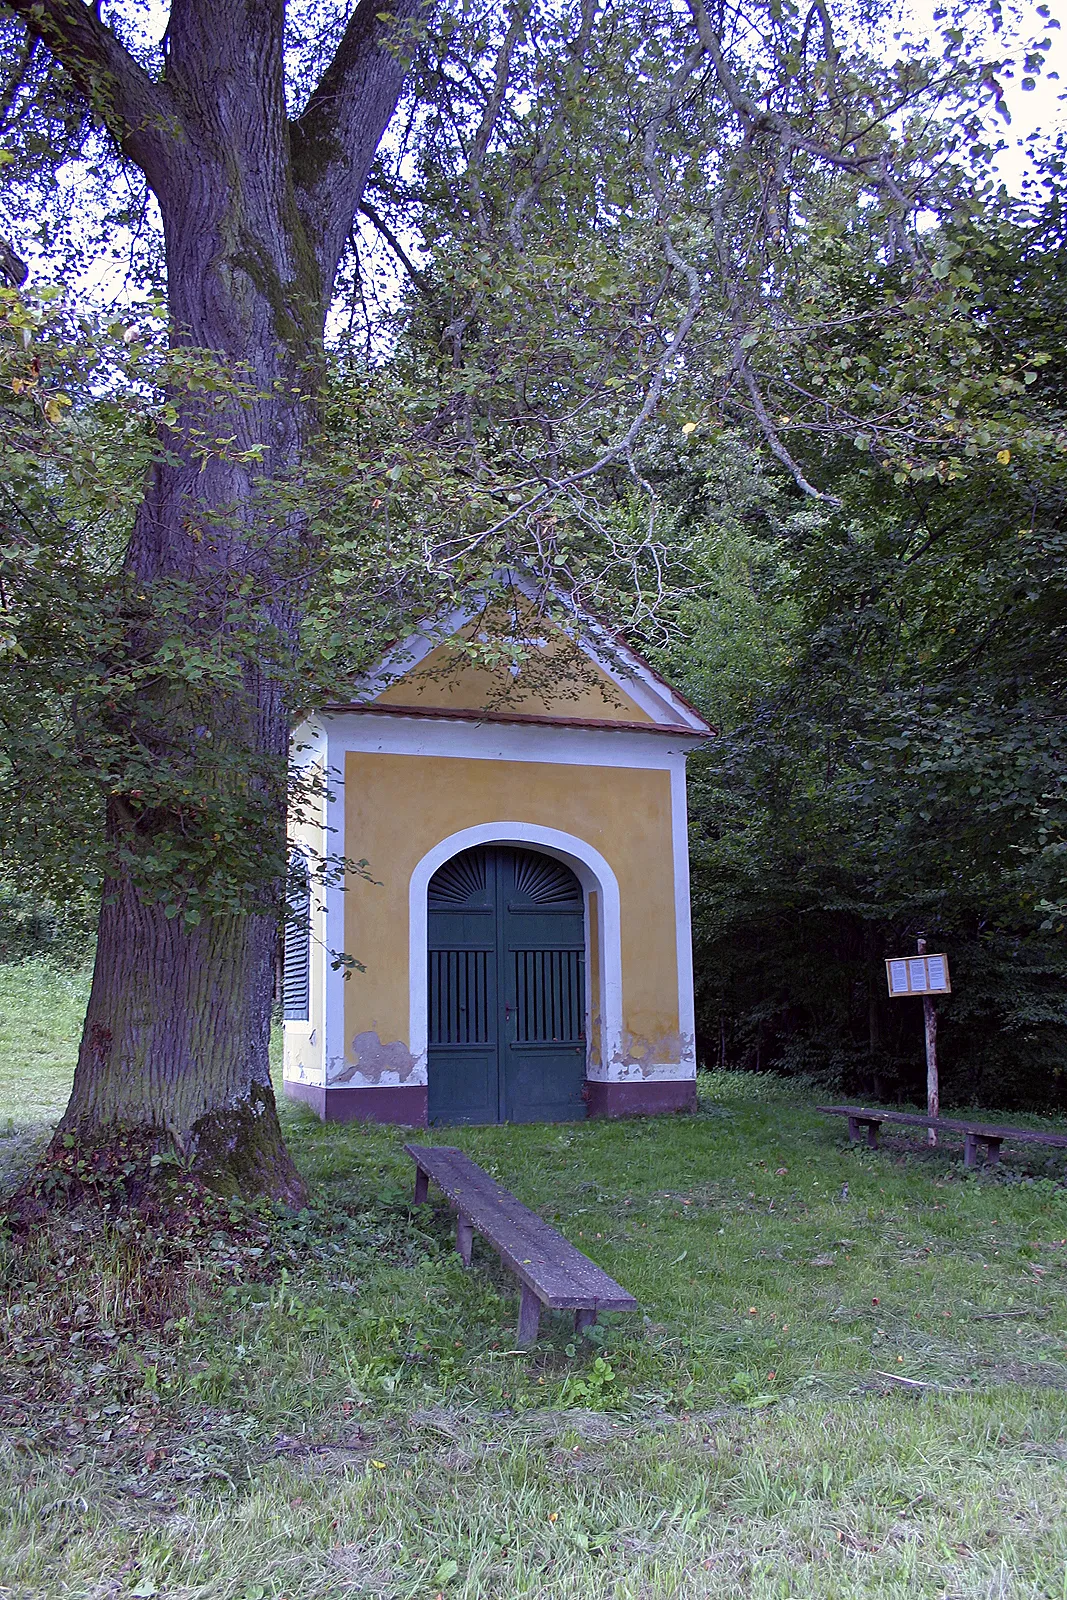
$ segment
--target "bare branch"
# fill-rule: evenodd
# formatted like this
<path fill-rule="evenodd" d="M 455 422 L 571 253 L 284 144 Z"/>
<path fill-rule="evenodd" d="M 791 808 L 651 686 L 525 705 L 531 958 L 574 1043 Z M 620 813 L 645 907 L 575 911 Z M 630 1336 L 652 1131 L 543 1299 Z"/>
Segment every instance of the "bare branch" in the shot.
<path fill-rule="evenodd" d="M 508 85 L 514 51 L 522 35 L 530 8 L 530 0 L 524 0 L 513 9 L 508 30 L 498 55 L 492 90 L 487 101 L 481 122 L 475 135 L 470 156 L 470 167 L 477 168 L 482 164 L 490 141 L 493 135 Z"/>
<path fill-rule="evenodd" d="M 360 202 L 359 213 L 368 219 L 401 264 L 415 288 L 426 298 L 432 298 L 429 282 L 425 274 L 416 267 L 395 233 L 373 206 L 364 200 Z"/>
<path fill-rule="evenodd" d="M 778 461 L 787 469 L 797 485 L 806 496 L 836 507 L 842 503 L 838 497 L 818 489 L 810 483 L 800 466 L 785 446 L 766 406 L 761 389 L 747 359 L 742 359 L 737 366 L 749 394 L 753 410 L 769 449 Z"/>
<path fill-rule="evenodd" d="M 508 29 L 498 54 L 492 90 L 487 97 L 484 112 L 468 156 L 466 178 L 471 191 L 480 232 L 485 236 L 488 231 L 482 192 L 478 178 L 491 139 L 495 130 L 508 86 L 514 52 L 523 34 L 531 0 L 522 0 L 513 8 Z"/>
<path fill-rule="evenodd" d="M 79 0 L 3 0 L 6 8 L 22 20 L 33 38 L 39 39 L 68 72 L 90 108 L 100 116 L 120 148 L 142 171 L 158 194 L 168 168 L 180 148 L 182 130 L 176 107 L 165 85 L 153 80 L 100 17 L 98 7 Z"/>

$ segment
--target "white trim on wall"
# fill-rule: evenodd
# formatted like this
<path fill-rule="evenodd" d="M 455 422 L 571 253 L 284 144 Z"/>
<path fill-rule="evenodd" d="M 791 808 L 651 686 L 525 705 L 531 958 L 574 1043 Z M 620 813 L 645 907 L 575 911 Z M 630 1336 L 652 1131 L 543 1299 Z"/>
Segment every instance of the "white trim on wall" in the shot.
<path fill-rule="evenodd" d="M 412 1081 L 425 1083 L 428 1045 L 428 926 L 427 893 L 430 880 L 438 868 L 461 851 L 485 844 L 527 845 L 544 851 L 570 866 L 587 892 L 593 888 L 598 894 L 600 960 L 601 1046 L 602 1065 L 596 1075 L 608 1079 L 610 1064 L 620 1052 L 622 1039 L 622 988 L 620 892 L 615 873 L 604 857 L 584 840 L 562 831 L 521 822 L 500 821 L 458 831 L 436 845 L 417 863 L 409 884 L 409 1049 L 417 1061 Z"/>
<path fill-rule="evenodd" d="M 503 724 L 397 716 L 365 716 L 356 711 L 323 714 L 329 736 L 331 760 L 338 763 L 347 752 L 395 754 L 483 760 L 540 762 L 555 765 L 574 765 L 671 770 L 679 756 L 684 756 L 698 742 L 686 735 L 675 738 L 661 733 L 522 724 Z"/>
<path fill-rule="evenodd" d="M 324 1083 L 328 1085 L 347 1067 L 345 1040 L 345 1010 L 346 980 L 343 971 L 332 967 L 332 954 L 346 950 L 345 923 L 346 887 L 333 873 L 326 889 L 325 960 L 325 996 Z M 324 804 L 327 854 L 347 855 L 343 755 L 339 762 L 331 744 L 330 761 L 327 765 Z"/>
<path fill-rule="evenodd" d="M 671 797 L 677 951 L 679 1027 L 682 1044 L 682 1076 L 696 1075 L 695 1028 L 695 1005 L 691 922 L 691 906 L 686 773 L 684 758 L 676 758 L 671 771 Z"/>
<path fill-rule="evenodd" d="M 299 1081 L 318 1085 L 324 1082 L 327 1041 L 327 1022 L 331 986 L 324 942 L 328 945 L 328 895 L 311 875 L 311 948 L 309 954 L 309 1019 L 305 1022 L 293 1021 L 283 1022 L 283 1052 L 282 1079 L 286 1079 L 298 1053 L 301 1061 Z M 328 738 L 320 718 L 313 716 L 298 724 L 290 737 L 290 767 L 299 772 L 318 765 L 326 773 Z M 289 831 L 289 844 L 305 855 L 308 845 L 317 853 L 327 852 L 324 830 L 325 794 L 313 816 L 305 818 L 302 827 Z"/>

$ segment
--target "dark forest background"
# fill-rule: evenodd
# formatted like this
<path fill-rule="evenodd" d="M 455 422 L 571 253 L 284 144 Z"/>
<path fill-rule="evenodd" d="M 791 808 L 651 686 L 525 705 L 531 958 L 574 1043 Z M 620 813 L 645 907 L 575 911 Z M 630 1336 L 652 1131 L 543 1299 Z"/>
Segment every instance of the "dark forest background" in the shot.
<path fill-rule="evenodd" d="M 720 728 L 716 743 L 690 760 L 693 908 L 700 1054 L 706 1064 L 813 1074 L 846 1094 L 923 1101 L 926 1086 L 921 1004 L 887 997 L 884 958 L 914 951 L 918 933 L 949 956 L 954 993 L 938 1003 L 943 1102 L 1038 1108 L 1067 1106 L 1067 905 L 1065 901 L 1067 591 L 1064 481 L 1057 451 L 1022 457 L 1006 449 L 958 483 L 856 472 L 854 451 L 837 451 L 833 479 L 842 508 L 819 516 L 770 484 L 737 443 L 735 454 L 675 471 L 669 486 L 680 527 L 700 530 L 714 556 L 705 594 L 692 599 L 685 642 L 664 656 L 677 681 Z M 981 278 L 981 319 L 992 363 L 1005 350 L 1041 349 L 1050 359 L 1026 379 L 1026 404 L 1064 414 L 1067 299 L 1063 200 L 1056 171 L 1049 197 L 1032 224 L 962 241 Z"/>

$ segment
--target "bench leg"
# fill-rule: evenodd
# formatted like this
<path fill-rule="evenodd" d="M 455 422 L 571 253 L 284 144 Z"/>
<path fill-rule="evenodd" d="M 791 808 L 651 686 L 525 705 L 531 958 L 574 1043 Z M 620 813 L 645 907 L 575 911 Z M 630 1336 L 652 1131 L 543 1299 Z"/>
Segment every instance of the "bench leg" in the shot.
<path fill-rule="evenodd" d="M 536 1341 L 539 1331 L 541 1304 L 535 1293 L 524 1284 L 521 1291 L 517 1336 L 517 1341 L 520 1346 L 528 1345 Z"/>
<path fill-rule="evenodd" d="M 848 1121 L 848 1130 L 851 1143 L 859 1142 L 864 1135 L 869 1148 L 878 1148 L 878 1138 L 880 1123 L 869 1120 L 863 1120 L 849 1116 Z"/>
<path fill-rule="evenodd" d="M 977 1136 L 968 1131 L 965 1135 L 964 1152 L 964 1166 L 971 1169 L 976 1165 L 977 1157 Z"/>
<path fill-rule="evenodd" d="M 582 1334 L 589 1327 L 595 1324 L 597 1320 L 597 1312 L 593 1309 L 583 1308 L 576 1310 L 574 1320 L 575 1334 Z"/>
<path fill-rule="evenodd" d="M 414 1204 L 419 1205 L 426 1202 L 428 1194 L 429 1175 L 423 1170 L 417 1167 L 415 1180 L 414 1199 Z"/>
<path fill-rule="evenodd" d="M 1001 1140 L 997 1138 L 989 1138 L 982 1141 L 984 1149 L 986 1163 L 991 1166 L 998 1165 L 1000 1160 Z"/>
<path fill-rule="evenodd" d="M 457 1214 L 456 1225 L 456 1248 L 462 1259 L 465 1266 L 469 1266 L 471 1261 L 473 1232 L 471 1222 L 461 1214 Z"/>

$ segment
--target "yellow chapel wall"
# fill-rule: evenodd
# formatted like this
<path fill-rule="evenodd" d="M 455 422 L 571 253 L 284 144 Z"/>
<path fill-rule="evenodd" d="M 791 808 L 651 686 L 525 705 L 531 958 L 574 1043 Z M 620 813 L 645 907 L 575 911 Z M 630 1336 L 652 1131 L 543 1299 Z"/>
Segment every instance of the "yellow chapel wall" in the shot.
<path fill-rule="evenodd" d="M 366 861 L 371 880 L 350 877 L 344 897 L 345 949 L 367 968 L 344 985 L 345 1059 L 331 1061 L 328 1075 L 331 1085 L 416 1082 L 422 1078 L 410 1053 L 409 884 L 416 865 L 436 844 L 462 830 L 504 820 L 560 830 L 584 840 L 606 858 L 617 876 L 620 894 L 623 1036 L 621 1061 L 606 1063 L 607 1071 L 639 1076 L 659 1066 L 677 1063 L 689 1053 L 680 1037 L 675 889 L 670 772 L 659 770 L 350 751 L 345 758 L 345 855 Z M 594 943 L 591 994 L 595 1009 L 600 976 Z"/>

